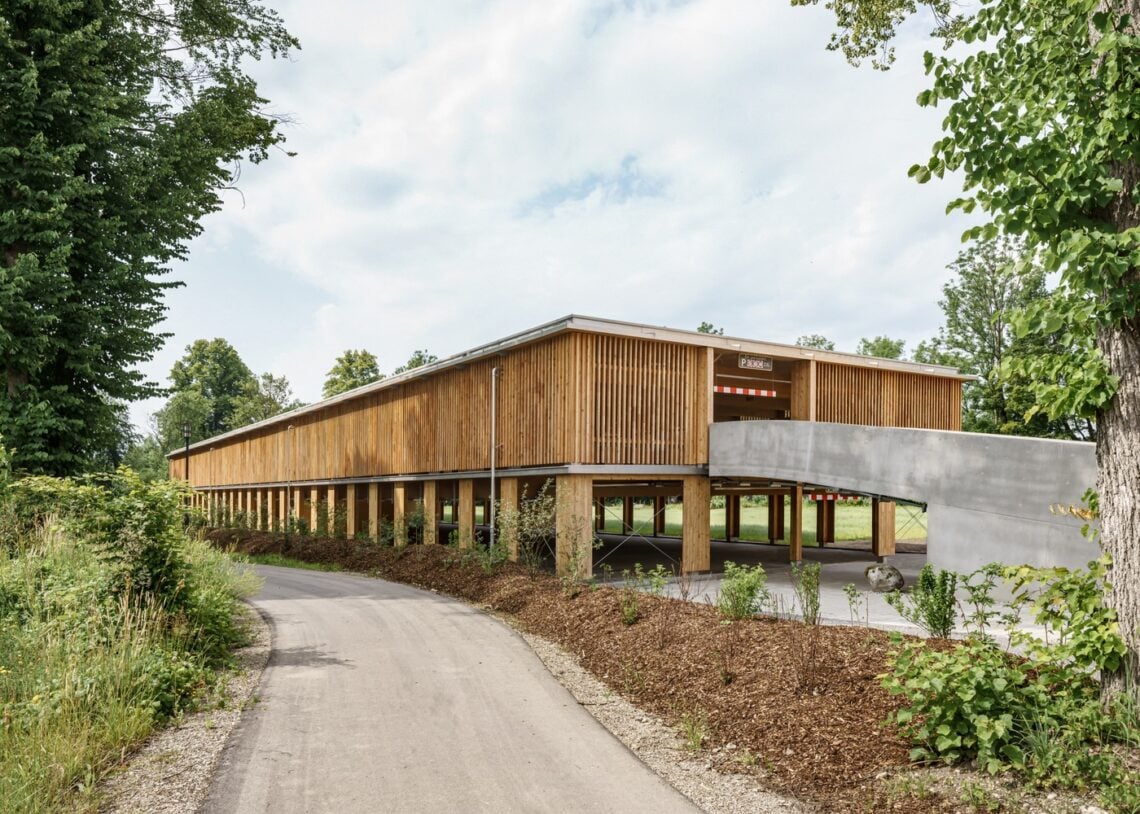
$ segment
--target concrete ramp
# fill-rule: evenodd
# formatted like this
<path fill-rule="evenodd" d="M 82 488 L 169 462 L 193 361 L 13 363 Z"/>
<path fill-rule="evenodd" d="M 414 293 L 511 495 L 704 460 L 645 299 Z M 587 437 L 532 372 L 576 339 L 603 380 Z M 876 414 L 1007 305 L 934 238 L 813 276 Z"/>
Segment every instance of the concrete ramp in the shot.
<path fill-rule="evenodd" d="M 1080 520 L 1050 513 L 1050 505 L 1078 503 L 1083 492 L 1096 483 L 1095 447 L 1091 443 L 943 431 L 882 428 L 817 422 L 751 421 L 713 424 L 710 429 L 710 476 L 788 481 L 922 503 L 928 507 L 928 560 L 937 566 L 967 573 L 989 562 L 1080 567 L 1099 554 L 1097 548 L 1080 535 Z"/>

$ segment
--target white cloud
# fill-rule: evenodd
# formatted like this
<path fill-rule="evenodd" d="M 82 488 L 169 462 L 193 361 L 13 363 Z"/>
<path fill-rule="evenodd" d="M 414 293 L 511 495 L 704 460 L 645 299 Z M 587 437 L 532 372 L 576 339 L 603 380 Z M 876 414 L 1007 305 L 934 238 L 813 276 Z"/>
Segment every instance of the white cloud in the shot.
<path fill-rule="evenodd" d="M 935 303 L 964 224 L 942 215 L 955 182 L 920 187 L 906 178 L 906 167 L 927 155 L 941 116 L 913 104 L 921 87 L 921 37 L 904 36 L 897 69 L 887 74 L 852 69 L 825 48 L 831 22 L 825 12 L 751 0 L 696 0 L 684 3 L 489 0 L 462 4 L 332 2 L 320 5 L 291 0 L 278 7 L 305 49 L 291 62 L 255 66 L 265 95 L 294 119 L 289 146 L 300 154 L 246 170 L 245 203 L 212 217 L 184 272 L 191 289 L 171 299 L 172 344 L 149 370 L 161 379 L 187 343 L 202 335 L 229 336 L 252 368 L 286 374 L 301 398 L 316 399 L 327 367 L 347 347 L 368 347 L 390 371 L 420 346 L 444 355 L 573 312 L 692 328 L 705 318 L 737 334 L 782 341 L 821 331 L 851 349 L 859 336 L 886 333 L 915 341 L 934 332 L 940 317 Z"/>

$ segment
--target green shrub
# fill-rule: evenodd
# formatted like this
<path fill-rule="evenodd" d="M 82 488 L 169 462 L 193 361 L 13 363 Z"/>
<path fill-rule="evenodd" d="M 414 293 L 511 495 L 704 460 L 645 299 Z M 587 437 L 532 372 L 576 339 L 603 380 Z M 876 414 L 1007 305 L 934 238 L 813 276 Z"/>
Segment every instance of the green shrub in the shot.
<path fill-rule="evenodd" d="M 792 564 L 791 571 L 791 579 L 793 588 L 802 613 L 804 624 L 815 625 L 819 623 L 820 615 L 820 574 L 821 568 L 819 563 L 797 563 Z"/>
<path fill-rule="evenodd" d="M 737 565 L 731 561 L 725 561 L 724 574 L 716 606 L 723 617 L 735 620 L 751 618 L 770 604 L 766 573 L 760 564 L 751 568 Z"/>
<path fill-rule="evenodd" d="M 908 595 L 895 590 L 886 595 L 886 600 L 904 619 L 928 632 L 932 636 L 939 638 L 948 638 L 953 631 L 957 617 L 957 602 L 956 593 L 959 577 L 954 571 L 940 570 L 936 573 L 931 565 L 927 564 L 922 569 L 917 582 Z"/>

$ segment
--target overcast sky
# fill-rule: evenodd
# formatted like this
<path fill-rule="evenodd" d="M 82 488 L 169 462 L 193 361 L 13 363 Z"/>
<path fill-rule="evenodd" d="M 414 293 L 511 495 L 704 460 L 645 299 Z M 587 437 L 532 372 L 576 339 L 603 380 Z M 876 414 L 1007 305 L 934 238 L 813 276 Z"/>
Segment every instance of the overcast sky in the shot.
<path fill-rule="evenodd" d="M 145 371 L 163 385 L 174 361 L 195 338 L 225 337 L 253 370 L 287 376 L 297 397 L 314 402 L 334 357 L 347 348 L 368 348 L 388 373 L 419 347 L 442 357 L 570 313 L 694 329 L 704 319 L 737 336 L 787 342 L 805 333 L 822 333 L 851 351 L 860 337 L 887 334 L 914 343 L 935 333 L 942 317 L 936 304 L 967 223 L 943 212 L 960 187 L 954 180 L 920 186 L 906 177 L 908 166 L 927 157 L 943 116 L 913 101 L 926 84 L 920 54 L 932 44 L 922 23 L 904 32 L 894 70 L 854 69 L 825 48 L 834 18 L 821 8 L 791 9 L 787 0 L 606 1 L 594 0 L 403 2 L 280 0 L 275 4 L 304 48 L 289 61 L 256 63 L 252 70 L 274 111 L 289 117 L 288 148 L 298 154 L 243 168 L 240 196 L 232 193 L 173 274 L 187 285 L 168 296 L 170 341 Z M 160 401 L 135 405 L 131 416 L 141 426 Z"/>

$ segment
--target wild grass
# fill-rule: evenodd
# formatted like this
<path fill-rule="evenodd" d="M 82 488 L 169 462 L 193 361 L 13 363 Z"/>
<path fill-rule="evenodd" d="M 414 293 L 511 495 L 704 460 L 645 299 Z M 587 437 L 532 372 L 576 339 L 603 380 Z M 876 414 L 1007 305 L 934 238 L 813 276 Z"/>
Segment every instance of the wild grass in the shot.
<path fill-rule="evenodd" d="M 338 572 L 344 569 L 337 563 L 316 563 L 300 560 L 277 553 L 248 554 L 246 558 L 249 562 L 257 564 L 317 571 Z"/>
<path fill-rule="evenodd" d="M 42 515 L 29 524 L 22 521 L 8 485 L 0 479 L 0 673 L 0 811 L 18 814 L 94 808 L 93 791 L 98 780 L 161 723 L 189 709 L 243 636 L 237 613 L 238 598 L 258 589 L 256 575 L 200 542 L 181 535 L 179 503 L 173 493 L 130 482 L 117 497 L 94 489 L 83 498 L 104 501 L 87 507 L 104 520 L 131 503 L 147 520 L 137 525 L 128 513 L 107 539 L 77 532 L 71 523 Z M 179 580 L 166 595 L 138 590 L 137 566 L 125 556 L 137 540 L 114 549 L 105 543 L 130 536 L 127 528 L 148 528 L 165 549 L 163 568 L 177 560 Z M 67 482 L 43 480 L 38 486 L 68 489 Z"/>

